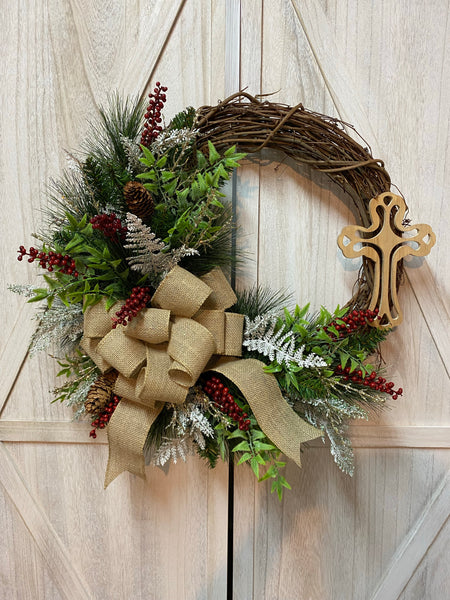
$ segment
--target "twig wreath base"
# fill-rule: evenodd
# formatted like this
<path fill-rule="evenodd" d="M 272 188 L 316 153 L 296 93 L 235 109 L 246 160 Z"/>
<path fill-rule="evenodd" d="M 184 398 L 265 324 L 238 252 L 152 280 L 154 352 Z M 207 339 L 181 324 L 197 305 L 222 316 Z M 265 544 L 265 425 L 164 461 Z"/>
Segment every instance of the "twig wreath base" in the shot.
<path fill-rule="evenodd" d="M 72 166 L 52 187 L 47 222 L 38 237 L 39 248 L 20 246 L 18 259 L 40 264 L 46 287 L 11 286 L 12 290 L 29 296 L 31 302 L 42 302 L 38 328 L 30 344 L 31 353 L 57 345 L 62 376 L 68 381 L 55 390 L 55 397 L 92 419 L 92 438 L 98 429 L 108 428 L 109 456 L 105 486 L 124 470 L 145 477 L 144 459 L 159 467 L 195 451 L 213 466 L 220 459 L 248 463 L 259 480 L 270 479 L 279 497 L 289 485 L 283 475 L 283 454 L 300 465 L 300 444 L 319 436 L 328 437 L 332 455 L 342 471 L 353 473 L 353 452 L 345 430 L 350 419 L 369 417 L 368 411 L 403 393 L 368 361 L 389 332 L 391 310 L 397 311 L 397 289 L 402 273 L 401 259 L 410 252 L 424 255 L 435 241 L 429 226 L 406 227 L 406 206 L 401 198 L 390 193 L 390 178 L 383 164 L 345 132 L 346 124 L 298 106 L 292 107 L 257 99 L 241 91 L 214 107 L 189 108 L 175 116 L 166 128 L 161 123 L 167 88 L 157 83 L 145 108 L 140 102 L 113 97 L 85 142 L 82 156 L 71 156 Z M 353 297 L 344 308 L 310 314 L 308 305 L 288 310 L 282 293 L 258 288 L 240 292 L 232 289 L 220 268 L 231 266 L 231 209 L 220 189 L 246 154 L 266 147 L 280 150 L 297 161 L 325 173 L 352 195 L 360 224 L 344 229 L 338 242 L 346 255 L 361 251 L 364 265 Z M 403 244 L 402 233 L 417 228 L 414 244 Z"/>
<path fill-rule="evenodd" d="M 376 251 L 356 252 L 349 248 L 347 254 L 343 236 L 339 240 L 339 245 L 347 257 L 363 256 L 363 265 L 360 276 L 355 285 L 355 291 L 347 306 L 353 308 L 377 308 L 383 313 L 377 323 L 389 327 L 400 324 L 402 318 L 397 299 L 397 292 L 402 280 L 403 270 L 403 256 L 410 254 L 425 256 L 436 240 L 428 225 L 408 227 L 407 206 L 403 198 L 390 193 L 391 179 L 381 160 L 373 158 L 368 145 L 352 126 L 335 118 L 307 110 L 300 104 L 293 107 L 260 99 L 242 91 L 232 95 L 215 107 L 205 106 L 198 110 L 197 127 L 202 137 L 212 141 L 218 149 L 236 145 L 245 152 L 254 153 L 266 148 L 280 151 L 299 163 L 326 174 L 345 191 L 349 193 L 354 205 L 358 224 L 353 233 L 359 230 L 363 234 L 352 244 L 363 243 L 366 237 L 370 237 L 370 246 L 377 247 Z M 403 243 L 402 234 L 414 230 L 418 230 L 414 239 L 409 238 L 420 246 L 417 250 L 403 244 L 400 256 L 392 263 L 389 254 L 399 245 Z M 364 148 L 346 131 L 350 130 L 364 142 Z M 380 299 L 383 287 L 380 275 L 384 277 L 385 297 Z M 388 205 L 382 220 L 377 218 Z M 382 235 L 377 236 L 379 229 L 383 229 Z M 380 200 L 376 204 L 375 199 L 380 196 Z M 421 242 L 426 237 L 426 243 Z"/>
<path fill-rule="evenodd" d="M 245 92 L 237 92 L 214 107 L 206 106 L 199 109 L 197 126 L 203 139 L 210 139 L 218 149 L 238 145 L 242 151 L 254 153 L 266 148 L 281 151 L 296 162 L 310 167 L 326 174 L 351 196 L 359 223 L 367 227 L 370 223 L 369 200 L 391 189 L 391 179 L 382 161 L 373 158 L 367 144 L 363 148 L 346 131 L 352 129 L 358 135 L 352 126 L 335 118 L 305 109 L 301 103 L 293 107 L 260 99 Z M 355 292 L 348 305 L 357 308 L 365 308 L 369 306 L 373 280 L 373 265 L 365 260 L 359 279 L 355 284 Z M 399 264 L 397 287 L 401 284 L 403 266 Z"/>

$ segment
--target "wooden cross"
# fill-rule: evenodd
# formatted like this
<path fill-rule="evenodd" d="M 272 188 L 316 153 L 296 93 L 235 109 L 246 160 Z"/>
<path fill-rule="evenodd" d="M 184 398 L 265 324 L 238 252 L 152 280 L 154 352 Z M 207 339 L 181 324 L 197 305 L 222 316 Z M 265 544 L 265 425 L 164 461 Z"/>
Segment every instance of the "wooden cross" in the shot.
<path fill-rule="evenodd" d="M 375 263 L 375 272 L 371 302 L 369 306 L 370 311 L 378 308 L 379 319 L 373 325 L 389 328 L 400 324 L 403 318 L 398 301 L 396 284 L 397 262 L 408 255 L 421 256 L 428 254 L 435 243 L 435 235 L 429 225 L 423 224 L 404 227 L 403 222 L 406 211 L 406 205 L 402 197 L 388 192 L 380 195 L 370 201 L 369 208 L 372 224 L 368 227 L 350 225 L 344 228 L 338 238 L 338 244 L 345 256 L 351 258 L 366 256 Z M 417 231 L 412 237 L 401 237 L 404 232 Z M 359 248 L 355 250 L 355 244 L 360 244 Z"/>

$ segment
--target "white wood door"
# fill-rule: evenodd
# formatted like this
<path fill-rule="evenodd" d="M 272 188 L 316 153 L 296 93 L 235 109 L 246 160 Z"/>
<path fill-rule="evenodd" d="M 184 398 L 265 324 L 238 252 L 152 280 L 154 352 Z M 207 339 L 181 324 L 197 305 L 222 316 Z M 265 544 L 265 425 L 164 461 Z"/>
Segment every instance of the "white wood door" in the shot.
<path fill-rule="evenodd" d="M 308 599 L 441 600 L 449 595 L 449 447 L 450 443 L 448 310 L 449 286 L 448 219 L 444 204 L 449 183 L 449 3 L 412 0 L 182 0 L 126 1 L 51 0 L 3 2 L 1 137 L 0 273 L 3 322 L 0 351 L 0 596 L 10 599 L 111 598 L 275 600 Z M 411 262 L 400 296 L 406 320 L 384 345 L 383 353 L 391 375 L 405 390 L 404 396 L 376 420 L 353 428 L 357 472 L 352 480 L 338 472 L 326 448 L 315 442 L 304 454 L 303 469 L 288 465 L 288 479 L 294 486 L 281 503 L 243 467 L 235 469 L 233 579 L 227 583 L 227 467 L 210 471 L 196 459 L 170 469 L 169 475 L 149 468 L 147 483 L 125 474 L 103 492 L 102 484 L 107 452 L 104 438 L 91 442 L 87 427 L 71 423 L 71 411 L 51 403 L 50 389 L 56 385 L 54 361 L 43 356 L 30 359 L 25 354 L 32 327 L 32 308 L 6 290 L 6 283 L 31 281 L 35 270 L 14 260 L 18 244 L 32 244 L 30 232 L 37 230 L 46 182 L 65 166 L 64 149 L 75 149 L 110 89 L 141 95 L 157 78 L 168 86 L 167 116 L 186 106 L 212 103 L 244 86 L 252 93 L 276 92 L 274 99 L 338 116 L 356 125 L 406 197 L 413 221 L 431 223 L 439 241 L 428 258 Z M 339 194 L 326 180 L 291 167 L 289 163 L 261 165 L 251 162 L 238 173 L 237 206 L 242 245 L 254 256 L 239 277 L 239 284 L 256 280 L 291 289 L 300 303 L 331 306 L 347 300 L 357 272 L 340 257 L 335 241 L 341 227 L 354 219 Z"/>
<path fill-rule="evenodd" d="M 166 110 L 169 116 L 188 105 L 204 105 L 223 93 L 224 37 L 223 23 L 224 7 L 220 3 L 171 1 L 165 2 L 62 0 L 12 2 L 2 1 L 2 23 L 1 231 L 2 333 L 1 337 L 0 504 L 0 597 L 13 600 L 75 598 L 225 599 L 226 594 L 227 466 L 211 471 L 196 459 L 166 475 L 158 470 L 150 471 L 147 483 L 125 475 L 104 492 L 102 483 L 107 456 L 105 437 L 91 443 L 87 427 L 71 422 L 71 411 L 51 403 L 50 389 L 56 386 L 54 361 L 45 357 L 26 358 L 26 351 L 32 326 L 30 306 L 6 290 L 6 283 L 31 281 L 36 272 L 14 260 L 18 244 L 32 245 L 31 232 L 37 230 L 46 183 L 66 166 L 63 149 L 75 149 L 87 131 L 87 119 L 94 117 L 111 90 L 140 95 L 159 78 L 171 87 Z"/>
<path fill-rule="evenodd" d="M 448 158 L 450 100 L 449 3 L 437 1 L 428 3 L 387 0 L 375 3 L 364 0 L 282 0 L 278 2 L 241 0 L 240 85 L 253 93 L 275 92 L 274 100 L 294 104 L 300 101 L 307 107 L 354 124 L 370 145 L 375 156 L 384 160 L 393 181 L 405 196 L 414 223 L 431 222 L 439 243 L 425 260 L 408 261 L 407 278 L 399 296 L 405 311 L 405 321 L 383 346 L 383 355 L 391 375 L 407 392 L 376 420 L 353 427 L 353 439 L 356 450 L 356 473 L 353 479 L 339 473 L 327 449 L 315 441 L 304 455 L 302 470 L 288 465 L 288 479 L 294 486 L 280 505 L 264 486 L 258 485 L 246 470 L 237 470 L 235 484 L 234 599 L 273 599 L 436 600 L 450 596 L 449 561 L 450 452 L 449 333 L 449 287 L 448 216 L 444 206 L 450 179 Z M 353 264 L 343 261 L 334 241 L 343 225 L 354 220 L 338 190 L 323 179 L 283 163 L 263 167 L 252 165 L 241 176 L 238 192 L 239 212 L 244 227 L 243 244 L 249 244 L 246 234 L 260 233 L 252 248 L 256 259 L 246 276 L 292 290 L 301 306 L 310 300 L 317 309 L 322 304 L 331 308 L 349 298 L 357 273 Z"/>

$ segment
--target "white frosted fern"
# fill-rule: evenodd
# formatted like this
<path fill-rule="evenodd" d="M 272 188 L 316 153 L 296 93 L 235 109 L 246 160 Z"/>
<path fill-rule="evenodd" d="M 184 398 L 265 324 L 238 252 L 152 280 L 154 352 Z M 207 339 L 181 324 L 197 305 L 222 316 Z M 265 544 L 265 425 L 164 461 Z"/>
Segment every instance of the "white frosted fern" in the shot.
<path fill-rule="evenodd" d="M 289 331 L 282 327 L 275 332 L 277 318 L 274 314 L 265 316 L 257 316 L 254 320 L 250 320 L 246 315 L 245 320 L 245 325 L 243 346 L 247 347 L 251 351 L 255 351 L 264 356 L 268 357 L 270 361 L 276 360 L 280 365 L 284 363 L 288 368 L 292 362 L 302 368 L 323 367 L 328 366 L 323 358 L 314 353 L 310 353 L 304 358 L 303 356 L 305 348 L 304 344 L 296 350 L 296 337 Z"/>

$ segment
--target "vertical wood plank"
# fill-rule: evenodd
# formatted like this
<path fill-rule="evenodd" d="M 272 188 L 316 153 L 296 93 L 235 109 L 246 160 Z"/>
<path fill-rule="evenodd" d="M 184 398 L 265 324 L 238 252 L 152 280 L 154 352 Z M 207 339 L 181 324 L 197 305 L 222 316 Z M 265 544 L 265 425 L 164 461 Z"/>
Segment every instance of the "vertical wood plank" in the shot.
<path fill-rule="evenodd" d="M 236 276 L 236 287 L 241 290 L 248 289 L 258 283 L 258 256 L 260 167 L 258 161 L 249 156 L 236 174 L 236 191 L 237 251 L 245 261 L 238 265 Z M 244 600 L 253 598 L 253 563 L 255 548 L 255 504 L 253 475 L 246 464 L 234 468 L 234 513 L 233 600 Z M 261 59 L 263 2 L 256 0 L 241 0 L 240 87 L 255 95 L 261 94 Z"/>
<path fill-rule="evenodd" d="M 67 551 L 38 501 L 30 491 L 22 475 L 10 454 L 3 443 L 0 443 L 0 480 L 5 491 L 9 496 L 29 531 L 44 559 L 56 585 L 64 598 L 75 600 L 87 600 L 93 598 L 89 587 L 73 558 Z"/>
<path fill-rule="evenodd" d="M 422 513 L 398 548 L 390 564 L 383 575 L 371 600 L 397 600 L 409 581 L 431 545 L 449 517 L 450 501 L 450 473 L 447 473 L 439 485 Z"/>
<path fill-rule="evenodd" d="M 240 30 L 241 16 L 241 0 L 226 0 L 225 25 L 225 93 L 227 96 L 232 94 L 240 88 L 240 40 L 241 34 Z"/>

